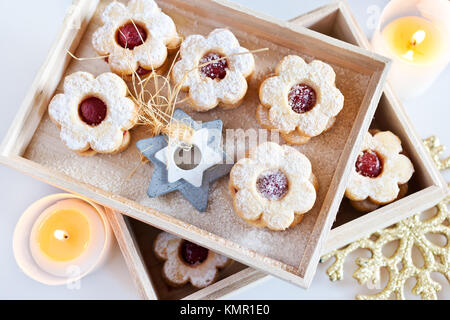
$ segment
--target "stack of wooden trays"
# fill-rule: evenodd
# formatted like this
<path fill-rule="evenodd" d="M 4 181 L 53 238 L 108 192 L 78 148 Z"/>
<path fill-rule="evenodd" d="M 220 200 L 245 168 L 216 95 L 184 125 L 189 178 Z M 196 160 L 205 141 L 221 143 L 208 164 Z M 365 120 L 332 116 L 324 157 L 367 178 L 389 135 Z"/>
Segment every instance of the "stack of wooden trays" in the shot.
<path fill-rule="evenodd" d="M 298 54 L 307 60 L 318 59 L 331 64 L 336 73 L 336 84 L 345 96 L 345 104 L 333 129 L 299 148 L 315 165 L 320 187 L 316 203 L 302 223 L 291 230 L 279 233 L 252 228 L 235 219 L 227 189 L 227 176 L 214 184 L 207 212 L 199 214 L 177 193 L 152 199 L 146 197 L 146 189 L 151 176 L 151 165 L 142 166 L 131 178 L 126 179 L 139 161 L 138 152 L 133 142 L 148 136 L 144 128 L 134 128 L 132 146 L 120 155 L 100 155 L 90 158 L 80 157 L 65 148 L 59 138 L 59 133 L 49 119 L 46 111 L 49 101 L 55 93 L 61 90 L 64 76 L 78 70 L 84 70 L 96 74 L 107 71 L 109 67 L 101 60 L 77 61 L 65 54 L 68 50 L 82 57 L 95 56 L 90 38 L 100 22 L 99 14 L 110 1 L 79 0 L 66 19 L 58 38 L 27 96 L 1 147 L 1 162 L 66 190 L 88 197 L 110 209 L 108 215 L 130 270 L 143 297 L 148 299 L 217 298 L 263 278 L 269 273 L 307 288 L 312 280 L 321 253 L 346 244 L 376 230 L 387 226 L 419 210 L 431 207 L 443 197 L 446 186 L 427 155 L 399 102 L 384 84 L 389 61 L 367 50 L 368 43 L 345 4 L 335 3 L 300 17 L 291 22 L 280 21 L 227 2 L 202 0 L 189 1 L 171 0 L 157 2 L 164 12 L 171 16 L 182 34 L 205 34 L 217 27 L 229 27 L 245 47 L 251 49 L 267 47 L 269 51 L 255 55 L 257 69 L 249 85 L 249 91 L 242 106 L 230 111 L 216 110 L 201 114 L 185 110 L 195 119 L 206 121 L 221 118 L 225 128 L 259 128 L 255 118 L 259 84 L 264 75 L 286 54 Z M 409 196 L 365 215 L 357 214 L 342 200 L 350 169 L 354 164 L 364 134 L 372 123 L 379 128 L 392 131 L 399 136 L 416 169 Z M 221 271 L 218 282 L 200 291 L 190 286 L 170 290 L 161 280 L 161 263 L 153 257 L 152 242 L 159 229 L 167 231 L 240 261 Z"/>

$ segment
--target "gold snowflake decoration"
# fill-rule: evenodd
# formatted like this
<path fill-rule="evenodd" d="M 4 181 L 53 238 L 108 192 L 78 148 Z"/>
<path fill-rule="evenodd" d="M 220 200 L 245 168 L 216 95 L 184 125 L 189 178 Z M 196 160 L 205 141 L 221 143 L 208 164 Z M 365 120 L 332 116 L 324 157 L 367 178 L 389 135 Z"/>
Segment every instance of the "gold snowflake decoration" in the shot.
<path fill-rule="evenodd" d="M 424 139 L 424 143 L 428 150 L 436 166 L 439 170 L 445 170 L 450 168 L 450 157 L 443 159 L 440 158 L 445 149 L 445 146 L 441 145 L 441 144 L 438 138 L 434 136 Z"/>
<path fill-rule="evenodd" d="M 345 258 L 356 249 L 367 249 L 372 253 L 370 258 L 357 257 L 356 262 L 358 268 L 352 276 L 362 285 L 375 285 L 380 283 L 380 271 L 383 267 L 387 269 L 389 274 L 389 280 L 385 287 L 378 293 L 371 295 L 357 295 L 356 298 L 361 300 L 376 299 L 389 299 L 393 294 L 396 299 L 405 299 L 404 292 L 405 282 L 413 276 L 416 280 L 416 284 L 412 289 L 413 294 L 420 295 L 422 299 L 437 299 L 437 294 L 443 287 L 431 278 L 431 273 L 436 272 L 443 274 L 450 283 L 450 213 L 447 206 L 450 202 L 450 193 L 443 201 L 436 206 L 436 214 L 425 220 L 420 220 L 420 214 L 407 218 L 388 228 L 381 230 L 350 244 L 343 248 L 332 251 L 321 258 L 321 262 L 325 262 L 335 256 L 335 262 L 326 270 L 331 281 L 343 279 Z M 433 159 L 440 170 L 448 169 L 450 165 L 450 158 L 443 160 L 439 159 L 444 149 L 435 136 L 424 140 L 425 145 L 429 150 Z M 412 258 L 412 250 L 414 246 L 418 248 L 424 257 L 424 266 L 418 267 L 414 264 Z M 435 244 L 427 239 L 426 234 L 443 234 L 446 238 L 446 244 L 442 247 Z M 390 257 L 386 257 L 382 251 L 383 245 L 393 241 L 398 241 L 398 246 L 394 254 Z"/>

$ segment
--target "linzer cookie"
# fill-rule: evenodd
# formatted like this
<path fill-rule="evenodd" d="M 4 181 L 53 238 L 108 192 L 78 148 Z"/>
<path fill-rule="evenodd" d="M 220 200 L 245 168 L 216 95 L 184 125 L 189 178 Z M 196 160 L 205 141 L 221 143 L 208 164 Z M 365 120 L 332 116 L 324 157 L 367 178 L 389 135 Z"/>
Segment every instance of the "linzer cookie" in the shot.
<path fill-rule="evenodd" d="M 367 133 L 365 137 L 361 151 L 357 158 L 355 165 L 352 169 L 351 176 L 345 194 L 355 209 L 364 212 L 372 211 L 376 209 L 381 205 L 390 203 L 406 195 L 408 188 L 407 184 L 411 177 L 414 171 L 412 163 L 407 156 L 401 154 L 402 148 L 400 139 L 390 131 L 375 131 L 374 135 Z"/>
<path fill-rule="evenodd" d="M 247 79 L 253 72 L 255 67 L 254 58 L 251 53 L 241 54 L 249 51 L 240 46 L 238 41 L 231 31 L 224 29 L 214 29 L 206 38 L 200 35 L 192 35 L 187 37 L 181 45 L 180 52 L 180 59 L 174 66 L 172 72 L 172 78 L 174 82 L 180 85 L 181 89 L 189 92 L 189 96 L 193 109 L 200 111 L 207 111 L 219 105 L 228 108 L 237 107 L 244 97 L 248 89 Z"/>
<path fill-rule="evenodd" d="M 238 161 L 234 166 L 230 174 L 229 188 L 233 198 L 233 203 L 236 213 L 248 223 L 255 226 L 268 228 L 274 230 L 284 230 L 301 222 L 303 215 L 311 209 L 315 203 L 318 184 L 315 176 L 312 172 L 311 164 L 308 158 L 295 149 L 286 145 L 281 146 L 272 142 L 265 142 L 249 152 L 249 156 Z"/>
<path fill-rule="evenodd" d="M 154 251 L 157 257 L 165 261 L 163 268 L 163 277 L 169 285 L 176 287 L 184 285 L 189 282 L 194 286 L 198 288 L 203 288 L 213 283 L 216 279 L 218 273 L 218 269 L 222 268 L 231 263 L 230 259 L 186 240 L 184 240 L 168 233 L 164 232 L 157 235 L 154 245 Z"/>
<path fill-rule="evenodd" d="M 96 77 L 86 72 L 76 72 L 64 78 L 64 92 L 54 96 L 49 105 L 48 110 L 50 118 L 60 127 L 60 137 L 68 148 L 82 155 L 92 155 L 96 153 L 115 153 L 126 149 L 130 141 L 129 130 L 136 124 L 138 117 L 137 107 L 133 101 L 127 97 L 127 87 L 124 81 L 118 76 L 110 72 L 102 74 Z"/>
<path fill-rule="evenodd" d="M 312 137 L 316 136 L 330 129 L 334 123 L 338 114 L 343 109 L 344 97 L 335 85 L 335 73 L 331 66 L 319 60 L 315 60 L 308 64 L 300 56 L 290 55 L 283 58 L 277 65 L 274 76 L 268 78 L 261 84 L 259 94 L 261 104 L 258 108 L 256 116 L 260 124 L 266 129 L 280 131 L 282 137 L 290 144 L 304 144 Z"/>
<path fill-rule="evenodd" d="M 144 76 L 157 69 L 163 66 L 167 59 L 168 52 L 168 48 L 174 48 L 179 44 L 180 39 L 177 33 L 175 24 L 170 17 L 163 13 L 153 0 L 131 0 L 127 6 L 118 2 L 112 2 L 106 7 L 101 16 L 103 26 L 96 30 L 93 35 L 92 42 L 94 48 L 99 55 L 108 56 L 106 59 L 112 71 L 122 76 L 129 76 L 135 72 L 140 76 Z"/>

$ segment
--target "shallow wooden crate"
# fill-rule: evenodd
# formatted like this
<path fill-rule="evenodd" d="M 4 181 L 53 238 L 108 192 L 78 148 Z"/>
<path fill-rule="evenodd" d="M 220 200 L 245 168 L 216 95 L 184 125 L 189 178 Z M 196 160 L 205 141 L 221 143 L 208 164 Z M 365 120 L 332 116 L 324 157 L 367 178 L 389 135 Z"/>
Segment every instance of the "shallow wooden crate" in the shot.
<path fill-rule="evenodd" d="M 139 127 L 132 130 L 132 142 L 130 148 L 118 155 L 97 155 L 91 158 L 81 157 L 65 148 L 59 138 L 59 131 L 49 119 L 46 108 L 54 92 L 60 92 L 64 76 L 78 70 L 99 74 L 109 70 L 104 60 L 79 61 L 70 59 L 67 50 L 81 57 L 95 56 L 91 43 L 91 35 L 100 23 L 99 14 L 109 1 L 78 0 L 67 17 L 59 36 L 23 104 L 1 147 L 1 162 L 66 190 L 80 194 L 132 217 L 177 235 L 304 287 L 310 284 L 317 265 L 321 246 L 333 222 L 343 194 L 350 168 L 356 158 L 363 134 L 367 129 L 379 98 L 387 70 L 387 59 L 357 47 L 308 30 L 257 13 L 225 1 L 197 0 L 193 1 L 171 0 L 158 2 L 163 10 L 173 18 L 182 35 L 197 33 L 205 34 L 217 27 L 229 27 L 236 35 L 243 46 L 252 49 L 267 47 L 271 50 L 255 56 L 257 68 L 249 86 L 249 90 L 242 107 L 227 112 L 219 108 L 203 114 L 186 111 L 196 119 L 203 121 L 222 119 L 226 129 L 260 128 L 255 119 L 255 112 L 258 102 L 257 91 L 261 80 L 272 71 L 278 61 L 287 54 L 299 54 L 307 60 L 320 59 L 332 65 L 336 73 L 336 84 L 345 96 L 345 105 L 332 130 L 297 148 L 311 159 L 320 186 L 315 206 L 305 217 L 301 224 L 284 232 L 276 232 L 250 227 L 234 214 L 227 188 L 227 178 L 223 178 L 212 185 L 208 210 L 201 214 L 195 211 L 178 192 L 152 199 L 147 197 L 146 192 L 152 169 L 151 165 L 140 166 L 136 173 L 128 178 L 140 160 L 135 141 L 149 136 L 144 127 Z"/>
<path fill-rule="evenodd" d="M 438 202 L 446 192 L 446 184 L 432 162 L 421 142 L 404 109 L 388 85 L 386 85 L 371 125 L 383 130 L 390 130 L 400 136 L 405 151 L 411 159 L 416 171 L 412 180 L 409 193 L 406 198 L 364 215 L 357 212 L 349 205 L 345 198 L 342 202 L 336 219 L 321 253 L 326 253 L 403 219 L 408 216 L 432 206 Z M 369 48 L 369 43 L 352 14 L 346 3 L 339 1 L 330 4 L 291 20 L 311 29 L 350 43 Z M 108 217 L 111 221 L 133 277 L 144 298 L 162 298 L 157 288 L 153 287 L 150 278 L 158 275 L 149 275 L 146 271 L 146 261 L 139 256 L 143 246 L 133 240 L 135 236 L 132 229 L 125 221 L 129 219 L 117 213 L 109 213 Z M 266 279 L 268 275 L 249 267 L 229 275 L 208 288 L 194 292 L 190 291 L 180 298 L 187 299 L 215 299 Z"/>

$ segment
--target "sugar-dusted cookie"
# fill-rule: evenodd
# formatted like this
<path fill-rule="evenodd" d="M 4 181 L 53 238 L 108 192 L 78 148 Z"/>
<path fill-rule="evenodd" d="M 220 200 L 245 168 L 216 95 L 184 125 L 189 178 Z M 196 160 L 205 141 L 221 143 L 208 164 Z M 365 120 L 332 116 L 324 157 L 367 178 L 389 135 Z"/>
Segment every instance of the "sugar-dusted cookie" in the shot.
<path fill-rule="evenodd" d="M 113 153 L 122 151 L 127 147 L 130 141 L 129 131 L 136 123 L 138 119 L 137 105 L 127 96 L 127 87 L 124 81 L 118 76 L 110 72 L 104 73 L 96 77 L 86 72 L 76 72 L 64 78 L 64 92 L 54 96 L 49 105 L 48 110 L 50 118 L 60 127 L 60 137 L 68 148 L 82 155 L 92 155 L 96 153 Z"/>
<path fill-rule="evenodd" d="M 297 224 L 302 220 L 303 215 L 313 207 L 316 199 L 316 193 L 318 186 L 317 181 L 312 171 L 311 164 L 308 158 L 295 149 L 286 145 L 281 146 L 272 142 L 266 142 L 250 151 L 248 157 L 240 159 L 233 167 L 230 174 L 229 188 L 232 195 L 234 208 L 237 214 L 250 224 L 259 227 L 266 227 L 273 230 L 284 230 Z"/>
<path fill-rule="evenodd" d="M 213 283 L 217 277 L 218 269 L 222 268 L 233 261 L 226 257 L 188 241 L 165 232 L 161 232 L 157 237 L 154 243 L 154 251 L 157 257 L 165 261 L 163 268 L 163 277 L 169 285 L 176 287 L 184 285 L 189 282 L 194 286 L 198 288 L 203 288 Z"/>
<path fill-rule="evenodd" d="M 128 76 L 135 72 L 141 76 L 149 74 L 151 70 L 155 70 L 163 66 L 166 61 L 168 53 L 168 48 L 174 48 L 180 43 L 180 38 L 177 33 L 175 25 L 171 18 L 162 12 L 154 0 L 131 0 L 127 6 L 119 2 L 114 1 L 106 7 L 101 16 L 103 26 L 97 29 L 93 35 L 92 42 L 94 48 L 99 55 L 108 56 L 107 61 L 112 71 L 122 76 Z"/>
<path fill-rule="evenodd" d="M 414 171 L 413 165 L 409 158 L 401 153 L 402 149 L 400 139 L 390 131 L 375 131 L 374 136 L 370 133 L 366 133 L 361 151 L 352 170 L 349 182 L 345 193 L 346 197 L 350 199 L 352 204 L 357 210 L 365 212 L 374 210 L 381 205 L 390 203 L 407 194 L 407 183 L 410 179 Z"/>
<path fill-rule="evenodd" d="M 281 132 L 282 137 L 290 144 L 304 144 L 312 137 L 316 136 L 330 129 L 334 123 L 338 114 L 343 107 L 344 97 L 335 85 L 335 73 L 330 65 L 316 59 L 308 64 L 300 56 L 290 55 L 283 58 L 277 65 L 274 76 L 268 77 L 260 86 L 259 94 L 261 105 L 257 110 L 257 119 L 263 127 Z"/>
<path fill-rule="evenodd" d="M 200 35 L 192 35 L 187 37 L 181 45 L 180 52 L 180 59 L 174 66 L 172 73 L 172 78 L 175 83 L 181 84 L 181 89 L 189 92 L 190 99 L 193 109 L 200 111 L 206 111 L 215 107 L 220 103 L 221 106 L 228 108 L 233 108 L 239 105 L 247 91 L 247 79 L 252 73 L 255 67 L 254 58 L 251 53 L 235 55 L 238 53 L 248 52 L 248 50 L 240 46 L 238 41 L 231 31 L 224 29 L 214 29 L 206 38 Z"/>

